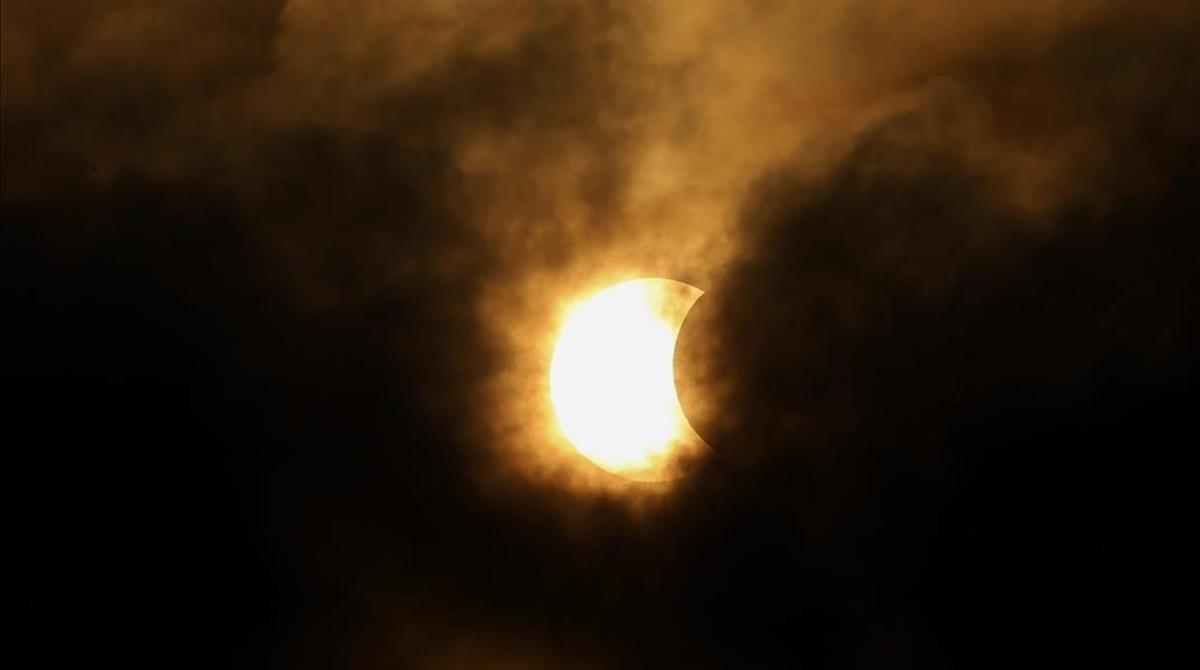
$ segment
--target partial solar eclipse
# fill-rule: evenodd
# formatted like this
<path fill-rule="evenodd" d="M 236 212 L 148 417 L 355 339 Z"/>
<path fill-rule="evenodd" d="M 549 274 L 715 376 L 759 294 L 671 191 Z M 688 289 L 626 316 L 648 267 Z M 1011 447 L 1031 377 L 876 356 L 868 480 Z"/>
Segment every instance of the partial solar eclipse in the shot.
<path fill-rule="evenodd" d="M 583 455 L 606 472 L 635 481 L 666 481 L 686 475 L 691 467 L 710 450 L 684 416 L 676 391 L 673 362 L 676 341 L 682 321 L 703 291 L 686 283 L 660 278 L 628 280 L 602 290 L 571 309 L 556 343 L 550 366 L 550 397 L 564 436 Z"/>

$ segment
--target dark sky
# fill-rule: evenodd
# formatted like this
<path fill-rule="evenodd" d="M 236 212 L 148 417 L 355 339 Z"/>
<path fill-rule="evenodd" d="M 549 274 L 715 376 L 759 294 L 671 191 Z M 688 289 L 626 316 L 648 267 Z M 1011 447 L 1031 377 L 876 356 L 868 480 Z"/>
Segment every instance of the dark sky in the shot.
<path fill-rule="evenodd" d="M 1200 177 L 1200 15 L 1194 2 L 913 2 L 604 2 L 379 0 L 6 2 L 2 6 L 2 180 L 6 426 L 19 610 L 46 668 L 76 656 L 113 667 L 484 668 L 1066 667 L 1102 661 L 1151 666 L 1188 642 L 1181 542 L 1194 531 L 1186 454 L 1195 448 Z M 671 276 L 707 290 L 680 332 L 677 373 L 682 404 L 717 454 L 699 473 L 668 486 L 647 487 L 612 479 L 563 446 L 546 405 L 547 356 L 563 306 L 600 286 L 634 276 Z"/>

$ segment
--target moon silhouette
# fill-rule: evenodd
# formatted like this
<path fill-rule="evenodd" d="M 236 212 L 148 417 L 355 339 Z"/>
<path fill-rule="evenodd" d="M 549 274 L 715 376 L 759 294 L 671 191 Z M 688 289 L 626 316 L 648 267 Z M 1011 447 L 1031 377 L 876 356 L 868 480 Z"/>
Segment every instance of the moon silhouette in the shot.
<path fill-rule="evenodd" d="M 687 475 L 711 450 L 685 417 L 675 388 L 674 351 L 681 323 L 704 291 L 689 284 L 665 278 L 643 278 L 622 282 L 603 289 L 570 310 L 552 355 L 549 381 L 551 401 L 564 436 L 583 456 L 607 472 L 634 481 L 667 481 Z"/>

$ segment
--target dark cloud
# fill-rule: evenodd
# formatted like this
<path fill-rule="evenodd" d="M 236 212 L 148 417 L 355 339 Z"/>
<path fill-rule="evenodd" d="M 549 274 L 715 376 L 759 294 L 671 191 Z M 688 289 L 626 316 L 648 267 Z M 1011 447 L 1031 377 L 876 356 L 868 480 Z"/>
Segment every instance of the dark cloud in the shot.
<path fill-rule="evenodd" d="M 17 501 L 26 610 L 46 655 L 84 654 L 130 665 L 354 667 L 791 667 L 797 664 L 963 666 L 1124 658 L 1142 663 L 1183 639 L 1169 612 L 1185 491 L 1180 451 L 1195 439 L 1187 407 L 1196 370 L 1196 284 L 1197 14 L 1191 3 L 993 3 L 987 8 L 893 2 L 805 6 L 797 3 L 293 2 L 118 2 L 3 5 L 3 239 Z M 631 275 L 678 276 L 708 290 L 684 325 L 678 363 L 684 407 L 719 452 L 709 467 L 672 487 L 650 490 L 609 479 L 560 447 L 543 396 L 549 344 L 561 308 L 590 288 Z"/>

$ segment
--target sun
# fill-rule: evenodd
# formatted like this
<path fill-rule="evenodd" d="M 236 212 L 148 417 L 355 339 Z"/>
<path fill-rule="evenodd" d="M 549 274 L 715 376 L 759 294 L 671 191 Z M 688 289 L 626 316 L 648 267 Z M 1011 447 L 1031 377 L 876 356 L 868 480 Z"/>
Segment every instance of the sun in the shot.
<path fill-rule="evenodd" d="M 637 279 L 610 286 L 581 303 L 569 312 L 554 349 L 550 370 L 550 397 L 563 433 L 575 448 L 599 467 L 625 478 L 647 481 L 674 479 L 679 458 L 702 444 L 683 415 L 676 392 L 673 365 L 675 342 L 682 319 L 702 291 L 689 285 L 664 279 Z"/>

